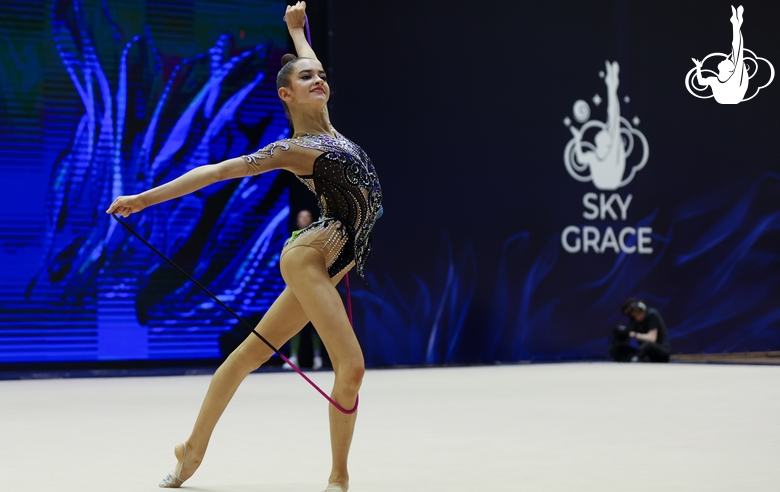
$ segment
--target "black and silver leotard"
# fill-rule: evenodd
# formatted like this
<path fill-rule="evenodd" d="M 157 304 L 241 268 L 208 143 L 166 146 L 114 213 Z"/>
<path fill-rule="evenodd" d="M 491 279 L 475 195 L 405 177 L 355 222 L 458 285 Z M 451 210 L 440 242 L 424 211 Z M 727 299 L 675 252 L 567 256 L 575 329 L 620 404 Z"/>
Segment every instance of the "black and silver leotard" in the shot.
<path fill-rule="evenodd" d="M 256 153 L 259 157 L 273 151 L 273 146 L 287 147 L 291 144 L 324 152 L 314 160 L 312 174 L 298 177 L 319 199 L 320 219 L 293 236 L 286 244 L 282 254 L 294 246 L 312 246 L 321 250 L 325 258 L 329 275 L 334 278 L 354 263 L 361 278 L 365 278 L 364 268 L 372 246 L 372 229 L 380 213 L 382 194 L 377 174 L 372 163 L 364 151 L 352 141 L 337 133 L 335 137 L 327 134 L 306 134 L 276 142 Z M 253 155 L 243 156 L 249 163 Z"/>

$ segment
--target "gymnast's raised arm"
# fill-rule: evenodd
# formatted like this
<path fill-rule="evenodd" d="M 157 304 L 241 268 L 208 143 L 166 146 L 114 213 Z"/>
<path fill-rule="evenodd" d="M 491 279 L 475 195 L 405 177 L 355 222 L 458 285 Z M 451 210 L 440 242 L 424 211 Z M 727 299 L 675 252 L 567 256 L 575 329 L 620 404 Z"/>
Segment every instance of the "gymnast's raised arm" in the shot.
<path fill-rule="evenodd" d="M 710 85 L 710 79 L 715 77 L 711 77 L 703 78 L 701 70 L 702 66 L 702 62 L 692 57 L 692 59 L 696 67 L 696 79 L 699 84 L 704 87 Z"/>
<path fill-rule="evenodd" d="M 305 32 L 305 17 L 306 1 L 299 1 L 293 6 L 288 6 L 286 11 L 285 20 L 287 24 L 290 35 L 294 43 L 296 53 L 298 57 L 309 58 L 319 61 L 315 52 L 307 40 Z M 329 112 L 326 104 L 322 109 L 329 126 L 333 128 L 330 122 Z"/>
<path fill-rule="evenodd" d="M 313 49 L 309 44 L 306 38 L 305 31 L 305 15 L 306 1 L 299 1 L 293 6 L 288 6 L 286 12 L 285 20 L 287 24 L 290 35 L 294 43 L 297 56 L 314 59 L 319 61 Z"/>

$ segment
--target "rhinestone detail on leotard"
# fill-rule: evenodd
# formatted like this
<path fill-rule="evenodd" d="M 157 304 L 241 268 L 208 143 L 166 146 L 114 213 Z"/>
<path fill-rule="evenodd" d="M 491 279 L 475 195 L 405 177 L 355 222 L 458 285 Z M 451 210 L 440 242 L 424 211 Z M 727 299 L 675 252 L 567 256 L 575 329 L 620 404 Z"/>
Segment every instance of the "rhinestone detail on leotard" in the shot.
<path fill-rule="evenodd" d="M 293 244 L 297 238 L 312 233 L 316 230 L 328 229 L 330 236 L 326 242 L 327 250 L 334 253 L 328 261 L 328 270 L 331 277 L 335 276 L 346 268 L 354 261 L 358 275 L 365 279 L 365 264 L 372 248 L 371 233 L 380 211 L 382 194 L 376 170 L 365 152 L 357 144 L 336 132 L 335 136 L 324 134 L 304 134 L 276 142 L 270 151 L 277 146 L 286 151 L 285 145 L 291 144 L 323 152 L 314 162 L 312 174 L 307 176 L 297 176 L 318 198 L 321 218 L 288 242 Z M 338 226 L 334 226 L 333 222 L 339 222 Z"/>

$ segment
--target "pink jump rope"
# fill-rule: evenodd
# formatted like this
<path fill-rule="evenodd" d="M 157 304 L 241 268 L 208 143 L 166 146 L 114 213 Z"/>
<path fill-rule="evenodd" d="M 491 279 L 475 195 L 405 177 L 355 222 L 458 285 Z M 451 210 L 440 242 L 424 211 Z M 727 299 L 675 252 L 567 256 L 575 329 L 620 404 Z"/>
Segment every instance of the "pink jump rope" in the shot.
<path fill-rule="evenodd" d="M 218 304 L 232 315 L 243 324 L 266 345 L 316 390 L 332 405 L 341 412 L 348 415 L 355 413 L 358 407 L 359 397 L 357 397 L 354 406 L 351 410 L 346 410 L 335 401 L 316 384 L 284 355 L 265 338 L 256 331 L 252 325 L 245 320 L 205 287 L 141 236 L 128 225 L 118 218 L 117 214 L 112 214 L 113 218 L 129 232 L 147 246 L 164 260 L 175 268 L 201 289 Z M 348 274 L 344 276 L 346 291 L 346 301 L 348 318 L 351 326 L 353 324 L 352 309 L 349 280 Z M 309 24 L 307 16 L 304 16 L 305 22 L 305 29 L 307 40 L 311 46 L 311 38 Z"/>

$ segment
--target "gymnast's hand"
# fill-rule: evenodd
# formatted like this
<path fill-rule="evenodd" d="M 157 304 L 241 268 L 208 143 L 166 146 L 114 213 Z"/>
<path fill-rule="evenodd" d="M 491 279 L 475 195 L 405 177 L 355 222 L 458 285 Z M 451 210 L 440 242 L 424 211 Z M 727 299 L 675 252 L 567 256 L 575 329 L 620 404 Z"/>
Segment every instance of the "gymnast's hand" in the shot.
<path fill-rule="evenodd" d="M 107 214 L 111 214 L 115 213 L 125 218 L 127 218 L 130 214 L 139 212 L 147 206 L 143 199 L 138 195 L 133 195 L 129 196 L 121 196 L 116 199 L 106 211 Z"/>
<path fill-rule="evenodd" d="M 305 28 L 305 17 L 306 1 L 299 1 L 293 6 L 287 6 L 285 18 L 289 31 L 296 28 Z"/>

